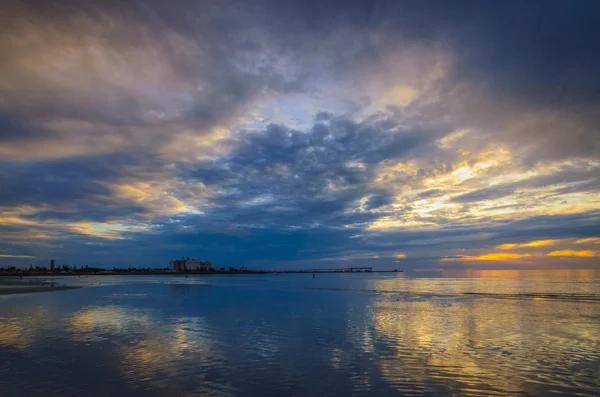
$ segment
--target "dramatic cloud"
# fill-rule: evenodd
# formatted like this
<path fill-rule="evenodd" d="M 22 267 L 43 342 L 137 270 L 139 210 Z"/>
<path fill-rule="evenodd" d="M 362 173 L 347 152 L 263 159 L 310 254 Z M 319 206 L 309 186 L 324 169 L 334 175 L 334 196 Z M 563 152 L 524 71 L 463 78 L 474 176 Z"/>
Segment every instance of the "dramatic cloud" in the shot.
<path fill-rule="evenodd" d="M 116 2 L 8 1 L 0 13 L 0 189 L 0 264 L 43 263 L 52 258 L 69 263 L 112 266 L 164 266 L 172 257 L 199 256 L 221 265 L 245 265 L 263 268 L 337 266 L 365 263 L 384 268 L 411 267 L 520 266 L 597 267 L 600 217 L 600 96 L 600 57 L 594 47 L 600 39 L 599 8 L 593 1 L 567 5 L 560 1 L 485 3 L 480 2 L 406 1 L 347 2 L 191 1 L 131 1 Z"/>

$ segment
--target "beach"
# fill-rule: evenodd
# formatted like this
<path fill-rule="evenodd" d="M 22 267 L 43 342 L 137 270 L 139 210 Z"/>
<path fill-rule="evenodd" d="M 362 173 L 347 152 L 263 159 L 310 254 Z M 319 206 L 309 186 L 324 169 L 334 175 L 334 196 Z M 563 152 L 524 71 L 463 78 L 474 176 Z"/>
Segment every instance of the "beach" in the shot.
<path fill-rule="evenodd" d="M 600 359 L 600 271 L 568 271 L 556 272 L 486 272 L 461 274 L 436 274 L 429 277 L 414 274 L 343 274 L 243 275 L 223 277 L 183 276 L 125 276 L 55 277 L 56 284 L 83 288 L 52 293 L 9 295 L 0 298 L 0 395 L 5 396 L 53 397 L 126 395 L 131 396 L 343 396 L 498 396 L 597 395 L 600 385 L 597 370 Z M 38 291 L 48 285 L 32 285 Z"/>
<path fill-rule="evenodd" d="M 77 286 L 59 285 L 49 282 L 24 278 L 22 279 L 18 277 L 0 277 L 0 295 L 6 295 L 30 293 L 46 292 L 70 290 L 80 288 L 82 288 Z"/>

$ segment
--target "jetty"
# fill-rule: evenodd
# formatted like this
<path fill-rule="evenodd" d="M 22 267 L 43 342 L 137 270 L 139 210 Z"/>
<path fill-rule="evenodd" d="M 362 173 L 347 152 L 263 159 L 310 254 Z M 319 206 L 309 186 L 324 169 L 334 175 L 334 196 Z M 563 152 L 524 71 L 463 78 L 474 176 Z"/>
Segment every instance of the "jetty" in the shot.
<path fill-rule="evenodd" d="M 273 273 L 339 273 L 362 272 L 373 272 L 372 267 L 348 267 L 346 268 L 326 268 L 304 269 L 294 269 L 288 270 L 282 269 L 278 270 L 274 270 Z"/>

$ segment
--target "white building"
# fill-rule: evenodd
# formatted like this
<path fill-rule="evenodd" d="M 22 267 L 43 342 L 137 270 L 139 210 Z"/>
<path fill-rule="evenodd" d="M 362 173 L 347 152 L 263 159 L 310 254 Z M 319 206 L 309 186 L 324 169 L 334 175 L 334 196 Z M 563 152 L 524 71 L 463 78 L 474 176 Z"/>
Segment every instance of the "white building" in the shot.
<path fill-rule="evenodd" d="M 202 261 L 198 259 L 191 259 L 187 259 L 175 260 L 169 261 L 170 269 L 174 271 L 190 271 L 209 270 L 212 266 L 211 262 L 206 261 Z"/>

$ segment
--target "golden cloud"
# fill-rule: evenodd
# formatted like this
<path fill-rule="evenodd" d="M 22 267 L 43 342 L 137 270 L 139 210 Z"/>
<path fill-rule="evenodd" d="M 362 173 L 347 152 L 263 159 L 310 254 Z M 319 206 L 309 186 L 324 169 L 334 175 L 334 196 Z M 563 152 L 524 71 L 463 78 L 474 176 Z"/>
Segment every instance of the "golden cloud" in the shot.
<path fill-rule="evenodd" d="M 568 250 L 563 250 L 555 251 L 548 253 L 547 256 L 558 257 L 594 257 L 599 255 L 599 251 L 586 250 L 582 250 L 578 251 L 572 250 L 566 249 Z"/>
<path fill-rule="evenodd" d="M 469 131 L 465 129 L 464 129 L 452 133 L 446 136 L 439 141 L 439 146 L 443 148 L 449 148 L 456 141 L 464 136 L 469 133 Z"/>
<path fill-rule="evenodd" d="M 151 227 L 143 225 L 132 225 L 115 222 L 111 223 L 105 222 L 78 222 L 69 224 L 68 228 L 74 232 L 91 236 L 112 240 L 121 238 L 121 234 L 125 232 L 141 232 L 148 231 Z"/>
<path fill-rule="evenodd" d="M 379 230 L 429 226 L 437 226 L 443 223 L 471 223 L 483 220 L 521 219 L 542 215 L 564 215 L 581 213 L 596 209 L 600 200 L 600 192 L 576 192 L 556 193 L 556 189 L 565 185 L 561 184 L 531 187 L 525 182 L 572 170 L 592 170 L 600 167 L 600 163 L 592 159 L 582 159 L 578 162 L 563 161 L 541 164 L 530 169 L 524 169 L 515 161 L 512 151 L 506 146 L 490 145 L 483 150 L 458 152 L 458 159 L 451 165 L 422 162 L 413 159 L 407 162 L 383 162 L 372 182 L 373 188 L 384 188 L 397 193 L 395 202 L 390 205 L 392 214 L 388 214 L 369 223 L 367 230 Z M 547 239 L 523 243 L 505 244 L 497 248 L 504 250 L 540 247 L 552 245 L 567 239 L 553 240 Z M 463 130 L 446 136 L 450 140 L 462 136 Z M 464 202 L 461 197 L 472 193 L 474 197 Z M 587 244 L 600 240 L 581 239 Z M 495 195 L 496 188 L 502 194 Z M 514 184 L 519 187 L 510 188 Z"/>
<path fill-rule="evenodd" d="M 520 259 L 533 256 L 532 254 L 505 253 L 490 253 L 474 256 L 464 255 L 456 257 L 446 257 L 441 259 L 442 262 L 448 262 L 471 261 L 502 261 Z"/>
<path fill-rule="evenodd" d="M 561 240 L 537 240 L 529 242 L 520 244 L 503 244 L 497 247 L 497 248 L 502 249 L 513 249 L 531 247 L 539 247 L 553 245 L 559 242 Z"/>
<path fill-rule="evenodd" d="M 577 244 L 589 244 L 587 243 L 596 244 L 600 244 L 600 237 L 593 237 L 589 238 L 579 239 L 574 242 Z"/>

